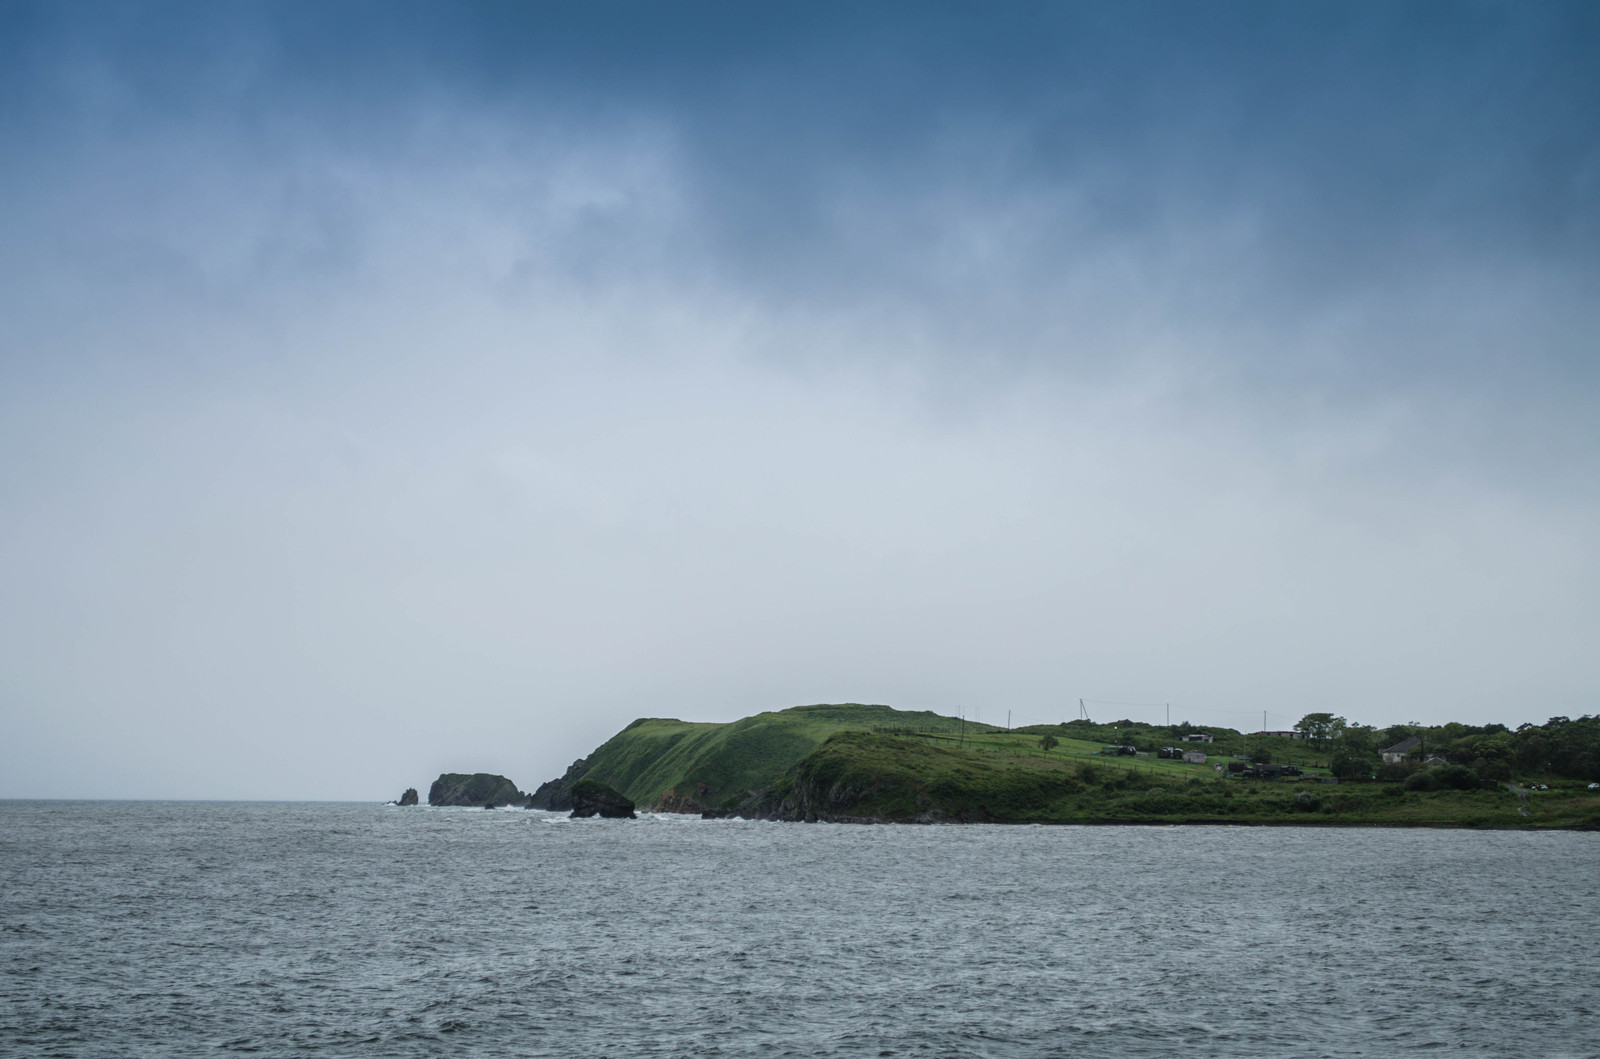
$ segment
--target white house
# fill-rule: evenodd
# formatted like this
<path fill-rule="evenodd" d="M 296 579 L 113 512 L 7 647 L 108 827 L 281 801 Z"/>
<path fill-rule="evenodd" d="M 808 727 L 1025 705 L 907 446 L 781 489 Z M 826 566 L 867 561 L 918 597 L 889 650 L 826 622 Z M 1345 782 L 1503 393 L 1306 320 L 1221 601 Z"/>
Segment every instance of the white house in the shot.
<path fill-rule="evenodd" d="M 1398 764 L 1404 761 L 1410 752 L 1420 746 L 1422 741 L 1419 737 L 1413 736 L 1380 751 L 1384 764 Z"/>

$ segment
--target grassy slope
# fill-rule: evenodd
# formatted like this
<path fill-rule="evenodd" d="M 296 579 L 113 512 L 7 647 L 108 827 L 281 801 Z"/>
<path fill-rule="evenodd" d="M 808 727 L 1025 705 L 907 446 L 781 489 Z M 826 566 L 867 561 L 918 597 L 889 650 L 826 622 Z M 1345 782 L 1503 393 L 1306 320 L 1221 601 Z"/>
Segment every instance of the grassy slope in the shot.
<path fill-rule="evenodd" d="M 1092 744 L 1062 745 L 1046 755 L 1032 736 L 990 731 L 961 746 L 945 740 L 855 732 L 837 735 L 799 763 L 781 785 L 791 807 L 823 815 L 891 820 L 938 818 L 1016 822 L 1194 822 L 1467 826 L 1471 827 L 1600 826 L 1600 796 L 1578 788 L 1531 795 L 1523 817 L 1517 796 L 1501 790 L 1406 792 L 1399 784 L 1324 784 L 1316 779 L 1263 781 L 1222 778 L 1209 767 L 1155 759 L 1090 758 Z"/>
<path fill-rule="evenodd" d="M 641 806 L 655 806 L 663 802 L 673 808 L 714 808 L 771 784 L 836 732 L 890 727 L 935 732 L 960 732 L 961 721 L 927 712 L 898 711 L 886 706 L 846 704 L 806 706 L 756 715 L 726 724 L 684 722 L 670 719 L 639 719 L 595 750 L 586 760 L 583 775 L 618 789 Z M 968 722 L 968 731 L 985 730 Z"/>

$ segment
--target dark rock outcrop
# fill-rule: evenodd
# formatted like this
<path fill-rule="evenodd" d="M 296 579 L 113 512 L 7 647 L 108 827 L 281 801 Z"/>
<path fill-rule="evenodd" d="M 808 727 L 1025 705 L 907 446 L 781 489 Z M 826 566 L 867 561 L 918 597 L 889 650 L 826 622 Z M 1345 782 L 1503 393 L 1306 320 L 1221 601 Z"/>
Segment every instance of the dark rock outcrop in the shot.
<path fill-rule="evenodd" d="M 450 806 L 481 807 L 489 805 L 522 804 L 529 796 L 517 789 L 514 783 L 502 776 L 491 774 L 447 774 L 440 775 L 430 788 L 428 804 L 432 806 Z"/>
<path fill-rule="evenodd" d="M 588 765 L 587 759 L 580 758 L 571 765 L 563 776 L 543 783 L 528 798 L 527 808 L 555 811 L 567 811 L 573 808 L 571 792 L 573 786 L 582 776 Z"/>
<path fill-rule="evenodd" d="M 416 788 L 407 788 L 398 801 L 398 806 L 415 806 L 419 804 L 419 796 Z"/>
<path fill-rule="evenodd" d="M 570 793 L 573 808 L 570 816 L 576 818 L 598 816 L 606 818 L 636 818 L 635 803 L 613 788 L 594 780 L 582 779 L 573 784 Z"/>

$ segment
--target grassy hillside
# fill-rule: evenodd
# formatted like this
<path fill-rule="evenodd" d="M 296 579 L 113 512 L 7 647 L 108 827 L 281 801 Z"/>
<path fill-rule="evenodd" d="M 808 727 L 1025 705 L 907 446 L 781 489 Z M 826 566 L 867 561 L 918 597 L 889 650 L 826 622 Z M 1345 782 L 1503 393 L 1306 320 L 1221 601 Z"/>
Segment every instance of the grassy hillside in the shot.
<path fill-rule="evenodd" d="M 560 809 L 573 784 L 585 777 L 611 786 L 646 809 L 691 812 L 709 811 L 792 820 L 971 821 L 1059 823 L 1130 822 L 1600 828 L 1600 794 L 1578 779 L 1552 779 L 1552 790 L 1512 789 L 1463 765 L 1409 766 L 1390 781 L 1334 780 L 1314 749 L 1292 745 L 1272 754 L 1305 770 L 1299 778 L 1247 779 L 1217 769 L 1244 763 L 1210 743 L 1192 747 L 1208 754 L 1204 764 L 1151 756 L 1107 756 L 1105 741 L 1134 746 L 1126 722 L 1103 730 L 1072 724 L 1009 731 L 928 713 L 900 711 L 884 706 L 846 704 L 797 707 L 720 725 L 651 718 L 636 721 L 534 795 L 534 806 Z M 1223 731 L 1217 743 L 1240 734 Z"/>
<path fill-rule="evenodd" d="M 1240 779 L 1217 774 L 1210 766 L 1163 760 L 1095 757 L 1088 744 L 1040 749 L 1037 736 L 991 731 L 961 745 L 934 738 L 867 732 L 838 733 L 797 764 L 764 800 L 746 807 L 752 814 L 787 819 L 1073 823 L 1135 822 L 1500 827 L 1600 827 L 1600 795 L 1575 782 L 1554 790 L 1520 795 L 1499 787 L 1430 790 L 1403 783 L 1330 783 L 1317 776 L 1278 780 Z"/>
<path fill-rule="evenodd" d="M 740 800 L 774 783 L 831 736 L 842 731 L 893 731 L 959 735 L 964 725 L 959 720 L 926 712 L 901 711 L 878 705 L 842 704 L 805 706 L 765 713 L 722 724 L 648 718 L 637 720 L 578 763 L 555 785 L 568 788 L 580 778 L 591 778 L 619 790 L 641 806 L 684 811 L 715 809 Z M 548 783 L 538 794 L 559 800 L 557 792 Z M 966 732 L 992 731 L 986 726 L 965 723 Z"/>

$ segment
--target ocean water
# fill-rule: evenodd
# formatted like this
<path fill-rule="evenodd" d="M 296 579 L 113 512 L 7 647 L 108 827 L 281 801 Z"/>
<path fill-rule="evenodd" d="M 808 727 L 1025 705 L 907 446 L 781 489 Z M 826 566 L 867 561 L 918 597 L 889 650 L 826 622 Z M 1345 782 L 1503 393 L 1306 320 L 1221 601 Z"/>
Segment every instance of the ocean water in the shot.
<path fill-rule="evenodd" d="M 1480 1056 L 1600 1056 L 1600 834 L 1346 829 L 799 825 L 646 815 L 637 821 L 572 820 L 550 813 L 303 804 L 0 802 L 0 1055 L 177 1056 L 234 1052 L 273 1056 L 1388 1056 L 1428 1053 Z"/>

